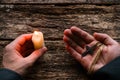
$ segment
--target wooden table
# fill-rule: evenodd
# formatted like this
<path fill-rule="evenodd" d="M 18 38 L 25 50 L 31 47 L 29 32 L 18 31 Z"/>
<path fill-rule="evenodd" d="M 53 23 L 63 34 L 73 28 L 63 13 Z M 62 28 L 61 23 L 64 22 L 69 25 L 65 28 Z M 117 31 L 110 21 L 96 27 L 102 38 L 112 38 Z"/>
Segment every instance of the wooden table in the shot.
<path fill-rule="evenodd" d="M 40 30 L 44 33 L 45 39 L 45 43 L 48 48 L 48 49 L 47 53 L 42 56 L 35 64 L 29 72 L 25 77 L 25 80 L 89 80 L 86 75 L 85 71 L 84 71 L 82 66 L 73 58 L 68 53 L 65 49 L 64 47 L 64 43 L 62 39 L 63 35 L 63 31 L 67 28 L 69 28 L 72 26 L 77 26 L 87 31 L 92 34 L 95 32 L 100 32 L 109 34 L 111 37 L 118 41 L 120 41 L 120 0 L 1 0 L 0 3 L 0 64 L 2 61 L 2 52 L 4 47 L 18 36 L 22 34 L 28 33 L 32 33 L 34 30 L 36 28 Z"/>

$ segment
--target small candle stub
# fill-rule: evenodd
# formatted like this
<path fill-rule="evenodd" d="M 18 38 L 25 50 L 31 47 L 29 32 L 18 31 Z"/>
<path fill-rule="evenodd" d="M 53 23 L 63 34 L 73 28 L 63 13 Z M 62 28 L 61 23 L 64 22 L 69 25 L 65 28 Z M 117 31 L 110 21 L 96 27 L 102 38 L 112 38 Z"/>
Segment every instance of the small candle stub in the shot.
<path fill-rule="evenodd" d="M 39 31 L 34 31 L 32 38 L 32 41 L 35 49 L 39 49 L 43 47 L 44 45 L 44 40 L 43 33 Z"/>

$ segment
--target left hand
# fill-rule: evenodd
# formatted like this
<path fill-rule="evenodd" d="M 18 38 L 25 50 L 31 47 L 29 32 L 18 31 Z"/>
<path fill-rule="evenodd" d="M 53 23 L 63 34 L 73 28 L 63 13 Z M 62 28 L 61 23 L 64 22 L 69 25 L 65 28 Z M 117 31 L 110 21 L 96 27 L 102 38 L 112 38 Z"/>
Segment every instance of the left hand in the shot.
<path fill-rule="evenodd" d="M 48 49 L 46 47 L 40 48 L 42 49 L 34 50 L 34 49 L 31 39 L 32 38 L 32 34 L 24 34 L 20 36 L 13 41 L 5 47 L 3 58 L 3 64 L 4 68 L 6 68 L 14 71 L 21 75 L 23 75 L 26 71 L 27 68 L 31 66 L 32 66 L 33 63 L 44 53 L 46 53 L 44 52 Z"/>

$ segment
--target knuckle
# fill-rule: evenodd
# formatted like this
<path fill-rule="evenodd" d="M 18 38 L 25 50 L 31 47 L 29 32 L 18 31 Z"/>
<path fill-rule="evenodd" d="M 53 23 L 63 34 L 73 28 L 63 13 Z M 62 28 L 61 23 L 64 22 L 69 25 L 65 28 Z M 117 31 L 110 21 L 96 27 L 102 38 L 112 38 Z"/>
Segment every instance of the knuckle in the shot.
<path fill-rule="evenodd" d="M 24 37 L 26 34 L 24 34 L 20 35 L 20 36 Z"/>
<path fill-rule="evenodd" d="M 5 50 L 10 50 L 11 48 L 9 44 L 6 46 L 5 45 Z"/>
<path fill-rule="evenodd" d="M 103 34 L 107 37 L 109 37 L 109 35 L 107 34 Z"/>
<path fill-rule="evenodd" d="M 24 37 L 26 35 L 24 34 L 23 34 L 18 37 Z"/>
<path fill-rule="evenodd" d="M 8 45 L 4 47 L 6 48 L 4 49 L 9 49 L 9 45 Z"/>

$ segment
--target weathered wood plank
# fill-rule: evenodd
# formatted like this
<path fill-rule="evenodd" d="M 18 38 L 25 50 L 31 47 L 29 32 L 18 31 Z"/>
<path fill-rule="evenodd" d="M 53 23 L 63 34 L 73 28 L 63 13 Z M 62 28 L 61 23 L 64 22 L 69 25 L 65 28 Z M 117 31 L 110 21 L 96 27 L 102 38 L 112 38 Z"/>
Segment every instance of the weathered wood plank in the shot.
<path fill-rule="evenodd" d="M 0 26 L 2 31 L 1 30 L 0 38 L 3 39 L 13 39 L 17 37 L 19 35 L 28 32 L 26 33 L 30 33 L 33 32 L 33 28 L 37 28 L 41 30 L 42 30 L 45 35 L 45 39 L 53 40 L 62 39 L 64 29 L 68 28 L 74 25 L 75 25 L 81 28 L 87 29 L 94 28 L 88 32 L 91 32 L 89 33 L 97 32 L 102 31 L 100 32 L 105 32 L 109 34 L 113 37 L 120 36 L 115 33 L 113 27 L 114 29 L 117 23 L 118 25 L 118 22 L 114 23 L 116 19 L 120 20 L 116 17 L 119 12 L 115 11 L 115 6 L 105 6 L 87 5 L 80 5 L 72 6 L 72 5 L 67 7 L 63 6 L 55 6 L 49 5 L 45 7 L 46 6 L 33 5 L 35 6 L 27 5 L 8 5 L 10 6 L 1 5 L 0 10 L 1 10 L 0 13 L 3 15 L 0 15 L 1 22 Z M 116 14 L 116 15 L 113 14 L 117 13 Z M 33 8 L 28 8 L 31 7 Z M 113 31 L 110 30 L 112 29 Z M 58 34 L 57 36 L 55 35 Z M 48 33 L 49 31 L 49 35 Z M 11 35 L 8 35 L 9 34 Z"/>
<path fill-rule="evenodd" d="M 106 13 L 110 13 L 114 11 L 113 6 L 106 6 L 92 5 L 72 5 L 66 6 L 62 5 L 64 6 L 54 5 L 2 5 L 1 3 L 0 8 L 0 10 L 4 10 L 5 12 L 16 11 L 14 12 L 20 11 L 24 13 L 24 15 L 27 14 L 27 18 L 28 16 L 29 18 L 30 14 L 40 13 L 40 14 L 51 15 L 58 15 L 73 14 L 97 14 Z M 29 16 L 27 13 L 24 12 L 32 12 L 30 13 L 29 14 Z M 16 16 L 18 14 L 17 12 Z M 17 16 L 20 17 L 20 16 L 21 15 Z"/>
<path fill-rule="evenodd" d="M 65 3 L 67 4 L 68 3 L 73 3 L 71 4 L 76 3 L 81 3 L 81 4 L 85 3 L 89 4 L 93 3 L 98 4 L 119 4 L 120 2 L 119 0 L 1 0 L 0 2 L 3 3 L 24 3 L 22 4 L 28 3 L 26 4 L 31 3 L 35 3 L 39 4 L 37 3 L 44 4 L 50 4 L 55 3 L 53 4 L 60 3 L 58 4 L 63 3 L 61 4 Z"/>
<path fill-rule="evenodd" d="M 29 32 L 28 30 L 30 29 L 28 28 L 27 27 L 28 26 L 23 25 L 27 29 L 22 28 L 22 26 L 22 25 L 21 25 L 17 26 L 19 25 L 15 26 L 14 28 L 14 26 L 10 28 L 11 27 L 4 29 L 3 28 L 1 32 L 0 33 L 0 39 L 8 39 L 9 40 L 14 39 L 18 36 L 22 34 L 28 33 L 32 33 L 33 28 L 31 28 Z M 110 34 L 111 37 L 116 38 L 116 37 L 120 38 L 119 33 L 116 34 L 114 31 L 116 30 L 112 30 L 111 32 L 111 29 L 117 29 L 120 27 L 118 26 L 119 27 L 114 27 L 115 25 L 116 24 L 104 23 L 105 22 L 101 23 L 92 27 L 88 26 L 87 27 L 83 26 L 78 26 L 81 28 L 82 28 L 86 29 L 86 31 L 91 32 L 89 33 L 100 32 L 104 32 L 108 34 Z M 40 27 L 36 28 L 40 30 L 44 33 L 45 39 L 46 40 L 62 40 L 63 34 L 63 32 L 65 28 L 63 26 L 62 30 L 63 29 L 62 31 L 60 28 L 57 29 L 53 28 L 55 29 L 47 28 L 38 28 Z M 104 28 L 95 28 L 95 26 L 102 27 Z M 103 26 L 103 25 L 107 27 L 105 29 Z M 91 29 L 89 28 L 94 28 L 90 31 L 89 31 Z M 87 29 L 89 29 L 88 31 Z M 114 26 L 111 26 L 112 25 Z"/>

